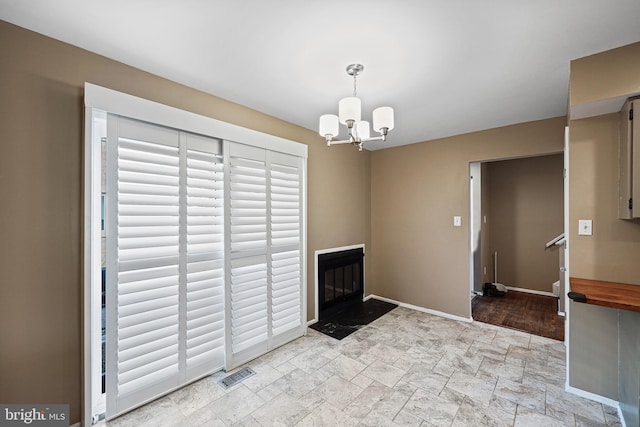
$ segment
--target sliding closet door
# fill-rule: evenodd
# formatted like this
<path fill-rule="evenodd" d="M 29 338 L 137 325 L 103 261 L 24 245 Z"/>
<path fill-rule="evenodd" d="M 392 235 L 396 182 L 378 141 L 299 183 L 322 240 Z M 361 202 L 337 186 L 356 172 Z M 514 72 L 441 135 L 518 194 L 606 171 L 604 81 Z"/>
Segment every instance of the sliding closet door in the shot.
<path fill-rule="evenodd" d="M 179 132 L 171 129 L 110 115 L 107 121 L 107 264 L 106 368 L 107 418 L 112 417 L 142 404 L 223 366 L 224 362 L 224 320 L 223 277 L 224 265 L 221 143 L 217 140 Z"/>
<path fill-rule="evenodd" d="M 229 264 L 227 272 L 227 330 L 226 367 L 231 369 L 303 334 L 302 311 L 303 299 L 301 257 L 303 247 L 302 222 L 302 159 L 236 143 L 227 143 L 228 161 L 228 177 L 227 184 L 228 204 L 227 233 L 229 244 L 227 251 Z"/>

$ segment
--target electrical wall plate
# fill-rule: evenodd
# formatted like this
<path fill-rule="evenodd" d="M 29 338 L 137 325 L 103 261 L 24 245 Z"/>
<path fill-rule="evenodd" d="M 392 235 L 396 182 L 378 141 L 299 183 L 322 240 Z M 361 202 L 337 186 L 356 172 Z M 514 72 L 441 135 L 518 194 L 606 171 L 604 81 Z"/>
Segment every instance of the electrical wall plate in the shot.
<path fill-rule="evenodd" d="M 579 220 L 579 227 L 578 234 L 581 235 L 590 236 L 593 234 L 592 231 L 592 220 L 586 220 L 583 219 Z"/>

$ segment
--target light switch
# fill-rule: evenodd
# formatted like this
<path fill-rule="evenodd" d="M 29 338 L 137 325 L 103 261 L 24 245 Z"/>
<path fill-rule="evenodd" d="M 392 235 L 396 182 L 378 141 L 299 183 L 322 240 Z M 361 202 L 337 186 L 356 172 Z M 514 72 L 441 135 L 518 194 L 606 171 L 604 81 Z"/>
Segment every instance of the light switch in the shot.
<path fill-rule="evenodd" d="M 461 225 L 461 216 L 454 216 L 453 221 L 453 225 L 457 227 L 460 227 Z"/>
<path fill-rule="evenodd" d="M 591 236 L 592 234 L 592 220 L 581 220 L 583 219 L 579 220 L 579 230 L 578 234 L 581 235 L 586 235 Z"/>

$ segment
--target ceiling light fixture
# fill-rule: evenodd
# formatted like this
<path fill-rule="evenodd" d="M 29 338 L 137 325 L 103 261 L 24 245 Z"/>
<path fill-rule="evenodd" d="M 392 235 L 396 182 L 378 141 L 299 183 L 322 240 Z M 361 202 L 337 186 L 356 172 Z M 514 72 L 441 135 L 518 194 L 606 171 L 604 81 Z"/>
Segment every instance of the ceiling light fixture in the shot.
<path fill-rule="evenodd" d="M 362 64 L 350 64 L 346 69 L 347 74 L 353 77 L 353 96 L 344 98 L 339 101 L 339 115 L 327 114 L 320 116 L 319 125 L 319 134 L 325 138 L 328 146 L 336 144 L 352 144 L 362 151 L 364 142 L 373 141 L 385 141 L 388 132 L 394 128 L 394 113 L 393 108 L 386 106 L 376 108 L 373 112 L 373 129 L 382 135 L 375 137 L 370 137 L 369 121 L 361 120 L 361 102 L 357 95 L 357 76 L 363 71 L 364 67 Z M 340 123 L 346 125 L 348 129 L 348 139 L 342 140 L 334 140 L 333 138 L 338 136 Z"/>

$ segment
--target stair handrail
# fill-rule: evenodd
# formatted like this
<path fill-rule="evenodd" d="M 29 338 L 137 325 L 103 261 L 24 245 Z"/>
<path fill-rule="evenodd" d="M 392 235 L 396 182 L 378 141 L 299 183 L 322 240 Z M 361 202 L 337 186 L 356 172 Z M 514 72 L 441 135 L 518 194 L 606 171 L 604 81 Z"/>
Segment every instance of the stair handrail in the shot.
<path fill-rule="evenodd" d="M 554 245 L 558 245 L 562 244 L 565 237 L 565 233 L 564 232 L 562 233 L 553 239 L 546 243 L 545 248 L 548 248 Z"/>

